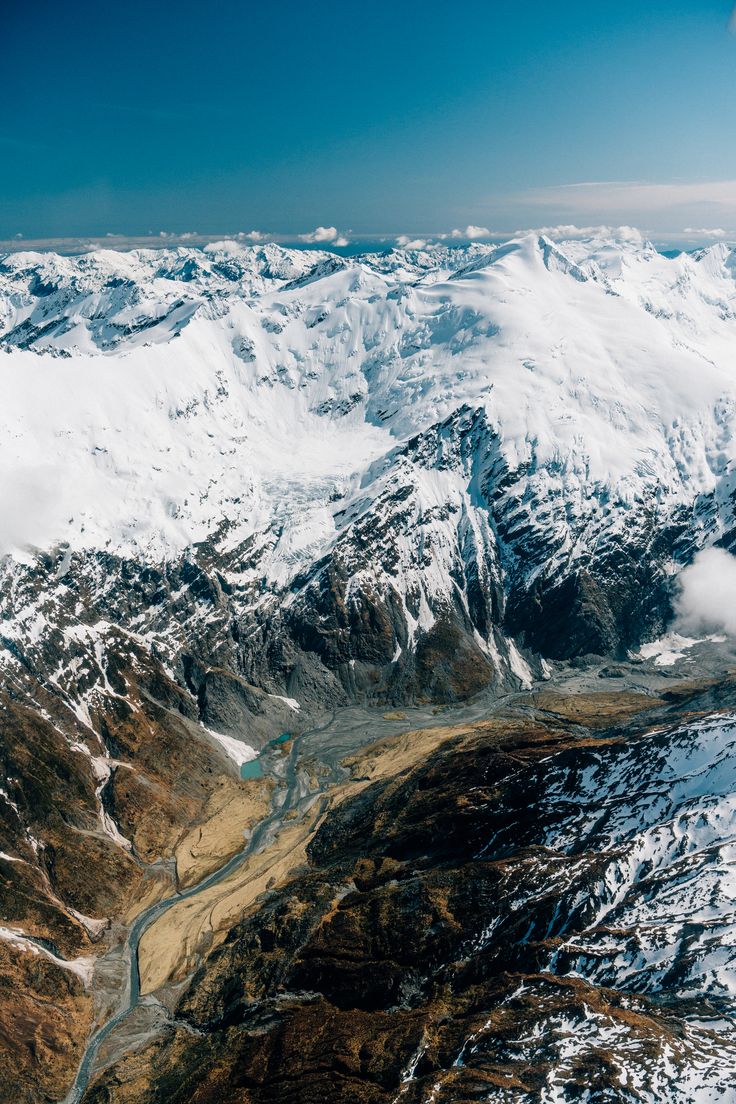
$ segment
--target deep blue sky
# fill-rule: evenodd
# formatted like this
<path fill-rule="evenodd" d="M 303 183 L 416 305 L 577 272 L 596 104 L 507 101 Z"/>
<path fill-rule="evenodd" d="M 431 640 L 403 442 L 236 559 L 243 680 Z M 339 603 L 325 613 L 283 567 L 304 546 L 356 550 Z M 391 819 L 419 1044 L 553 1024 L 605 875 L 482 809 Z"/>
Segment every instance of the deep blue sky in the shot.
<path fill-rule="evenodd" d="M 536 3 L 418 0 L 253 3 L 248 0 L 101 3 L 84 0 L 2 0 L 0 88 L 0 238 L 186 232 L 222 234 L 254 229 L 291 236 L 322 224 L 363 236 L 389 234 L 425 235 L 474 223 L 495 230 L 560 223 L 633 223 L 662 232 L 694 227 L 736 229 L 736 146 L 736 36 L 727 29 L 732 5 L 724 0 Z"/>

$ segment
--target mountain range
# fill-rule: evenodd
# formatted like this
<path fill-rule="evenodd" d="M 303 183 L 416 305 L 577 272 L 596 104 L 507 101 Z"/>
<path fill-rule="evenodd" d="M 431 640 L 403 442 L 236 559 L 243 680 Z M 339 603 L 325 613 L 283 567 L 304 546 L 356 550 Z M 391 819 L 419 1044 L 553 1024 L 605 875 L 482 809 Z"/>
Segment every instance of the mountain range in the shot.
<path fill-rule="evenodd" d="M 0 1016 L 0 1073 L 22 1087 L 13 1102 L 60 1101 L 71 1084 L 88 1034 L 114 1010 L 125 940 L 136 915 L 232 859 L 288 775 L 278 740 L 320 732 L 328 717 L 362 718 L 363 742 L 462 714 L 468 701 L 509 702 L 509 747 L 483 728 L 454 734 L 446 755 L 468 787 L 447 783 L 451 855 L 423 805 L 431 847 L 421 852 L 400 812 L 437 784 L 430 759 L 401 760 L 397 792 L 352 793 L 310 828 L 308 885 L 310 965 L 298 957 L 296 928 L 278 927 L 279 965 L 258 959 L 256 988 L 270 1005 L 262 1023 L 233 984 L 265 922 L 260 912 L 215 952 L 188 936 L 197 953 L 158 999 L 175 1019 L 161 1057 L 168 1078 L 156 1089 L 136 1064 L 127 1081 L 94 1085 L 85 1101 L 221 1100 L 214 1073 L 199 1096 L 172 1081 L 187 1038 L 207 1069 L 233 1056 L 230 1028 L 264 1032 L 274 1012 L 273 971 L 299 996 L 298 1031 L 315 1032 L 308 992 L 343 1013 L 354 982 L 353 1019 L 423 1008 L 383 1045 L 392 1059 L 380 1074 L 351 1071 L 345 1091 L 315 1081 L 314 1099 L 431 1101 L 436 1068 L 462 1069 L 480 1011 L 496 1019 L 504 1002 L 528 1003 L 538 1019 L 552 977 L 584 978 L 616 1022 L 606 1037 L 611 1051 L 680 1031 L 682 1062 L 713 1068 L 734 1057 L 731 1037 L 687 1016 L 675 1002 L 730 992 L 730 889 L 710 890 L 729 839 L 731 689 L 722 660 L 719 690 L 698 682 L 667 697 L 668 670 L 641 646 L 663 637 L 675 620 L 680 573 L 705 547 L 736 545 L 736 375 L 733 370 L 736 252 L 723 244 L 672 257 L 641 241 L 566 241 L 528 234 L 497 246 L 388 251 L 357 256 L 221 242 L 199 249 L 99 251 L 74 256 L 21 252 L 0 256 L 0 717 L 0 973 L 8 982 Z M 397 977 L 373 995 L 364 990 L 381 950 L 332 992 L 315 933 L 334 921 L 330 902 L 361 861 L 375 864 L 360 893 L 370 896 L 417 870 L 428 931 L 441 931 L 447 1022 L 473 1022 L 465 1036 L 437 1041 L 437 992 L 426 989 L 440 951 L 424 945 L 405 993 Z M 614 1072 L 590 1089 L 552 1063 L 549 1084 L 476 1089 L 456 1072 L 452 1100 L 684 1100 L 661 1045 L 656 1063 L 616 1097 Z M 621 701 L 601 705 L 606 723 L 538 702 L 584 670 L 620 684 Z M 315 751 L 292 808 L 306 817 L 323 785 Z M 685 954 L 687 908 L 710 911 L 703 954 Z M 504 962 L 493 1005 L 467 1004 L 488 982 L 485 961 Z M 463 761 L 498 773 L 477 805 Z M 249 1051 L 247 1102 L 271 1100 Z M 552 868 L 526 863 L 532 852 L 560 856 L 542 906 L 539 892 Z M 581 992 L 569 990 L 555 1013 L 579 1024 Z M 683 904 L 706 847 L 721 856 Z M 629 990 L 642 1000 L 666 992 L 668 1012 L 620 1002 Z M 368 855 L 358 856 L 356 830 L 345 808 L 373 833 Z M 733 1099 L 708 1072 L 704 1100 Z M 639 899 L 641 879 L 657 875 L 660 898 Z M 363 914 L 350 931 L 369 946 L 386 918 L 367 937 Z M 172 992 L 195 967 L 200 971 L 189 995 Z M 411 916 L 410 900 L 370 906 Z M 490 917 L 502 862 L 504 906 Z M 434 885 L 448 864 L 463 875 Z M 276 772 L 247 780 L 255 762 Z M 534 732 L 521 731 L 526 700 Z M 516 951 L 493 942 L 497 926 Z M 685 761 L 694 741 L 704 762 Z M 490 884 L 466 901 L 471 882 Z M 707 793 L 686 780 L 708 776 Z M 294 906 L 275 896 L 263 908 Z M 633 801 L 641 771 L 649 782 Z"/>

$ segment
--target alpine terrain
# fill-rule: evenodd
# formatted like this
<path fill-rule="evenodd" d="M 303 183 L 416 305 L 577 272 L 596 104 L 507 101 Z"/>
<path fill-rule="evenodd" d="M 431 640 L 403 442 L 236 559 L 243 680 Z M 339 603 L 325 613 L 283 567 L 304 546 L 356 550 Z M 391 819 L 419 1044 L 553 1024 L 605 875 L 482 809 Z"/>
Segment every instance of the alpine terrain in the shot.
<path fill-rule="evenodd" d="M 707 549 L 736 550 L 736 252 L 721 244 L 671 257 L 639 239 L 554 241 L 531 233 L 501 244 L 390 250 L 358 256 L 222 242 L 200 248 L 0 255 L 0 1103 L 17 1104 L 412 1104 L 736 1101 L 736 653 L 714 625 L 690 636 L 678 621 L 682 571 Z"/>

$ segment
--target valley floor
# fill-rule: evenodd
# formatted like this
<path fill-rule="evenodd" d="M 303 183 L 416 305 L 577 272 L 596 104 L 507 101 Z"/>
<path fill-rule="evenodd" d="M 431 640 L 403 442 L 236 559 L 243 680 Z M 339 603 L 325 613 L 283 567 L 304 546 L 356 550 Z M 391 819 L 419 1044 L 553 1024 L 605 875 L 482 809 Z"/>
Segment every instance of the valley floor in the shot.
<path fill-rule="evenodd" d="M 250 784 L 263 811 L 243 855 L 221 876 L 203 868 L 187 873 L 188 897 L 152 918 L 138 945 L 141 999 L 91 1055 L 76 1097 L 86 1104 L 250 1104 L 317 1101 L 422 1104 L 437 1101 L 736 1101 L 736 1037 L 732 1025 L 736 987 L 736 959 L 730 935 L 736 904 L 732 849 L 736 779 L 736 681 L 728 674 L 708 680 L 691 664 L 691 678 L 649 666 L 567 671 L 551 685 L 451 710 L 400 710 L 383 716 L 353 709 L 273 751 L 271 781 Z"/>

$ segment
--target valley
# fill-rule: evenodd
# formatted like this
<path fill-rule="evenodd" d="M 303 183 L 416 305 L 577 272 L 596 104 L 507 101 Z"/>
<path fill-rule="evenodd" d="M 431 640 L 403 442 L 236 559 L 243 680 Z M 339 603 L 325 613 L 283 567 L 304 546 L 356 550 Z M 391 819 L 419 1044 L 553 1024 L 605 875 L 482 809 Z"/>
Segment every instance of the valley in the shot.
<path fill-rule="evenodd" d="M 503 1089 L 508 1100 L 553 1100 L 556 1085 L 588 1085 L 586 1069 L 605 1082 L 624 1058 L 633 1101 L 665 1084 L 670 1062 L 698 1063 L 699 1083 L 684 1080 L 679 1100 L 728 1100 L 736 1056 L 723 968 L 708 981 L 709 930 L 732 917 L 727 838 L 718 827 L 736 760 L 735 686 L 730 675 L 686 679 L 637 666 L 616 690 L 601 689 L 600 670 L 569 670 L 550 685 L 424 716 L 429 727 L 415 728 L 419 711 L 396 733 L 396 722 L 350 710 L 291 745 L 278 814 L 267 816 L 230 872 L 207 880 L 151 923 L 139 944 L 142 1002 L 102 1045 L 99 1077 L 92 1079 L 84 1101 L 243 1100 L 424 1100 L 433 1091 L 472 1101 Z M 570 779 L 601 771 L 590 797 L 571 802 Z M 638 779 L 621 790 L 613 766 L 618 761 Z M 657 758 L 680 740 L 685 760 Z M 631 940 L 641 947 L 641 965 L 632 973 Z M 357 1059 L 366 1049 L 384 1064 L 374 1068 Z M 677 846 L 662 849 L 670 816 Z M 590 843 L 578 820 L 590 806 Z M 684 964 L 693 976 L 694 989 L 683 993 Z M 710 753 L 703 735 L 710 731 L 722 742 Z M 688 896 L 700 884 L 701 907 Z M 579 1025 L 600 1022 L 588 1037 Z M 651 805 L 659 789 L 667 805 Z M 656 860 L 641 862 L 642 846 Z M 600 1066 L 604 1038 L 608 1065 Z M 522 1042 L 531 1033 L 534 1052 Z"/>

